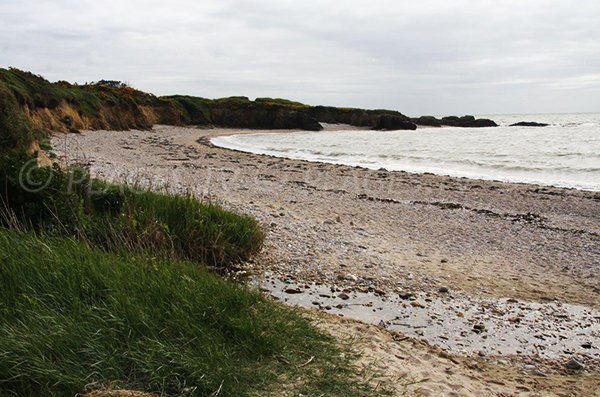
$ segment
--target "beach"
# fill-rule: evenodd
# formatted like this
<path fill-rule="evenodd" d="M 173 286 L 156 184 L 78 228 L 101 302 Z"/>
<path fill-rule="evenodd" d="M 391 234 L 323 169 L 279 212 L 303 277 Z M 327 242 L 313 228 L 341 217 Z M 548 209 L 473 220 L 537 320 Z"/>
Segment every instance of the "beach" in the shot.
<path fill-rule="evenodd" d="M 405 387 L 422 395 L 585 395 L 584 390 L 600 393 L 600 287 L 600 192 L 380 170 L 285 159 L 222 149 L 211 144 L 210 139 L 216 136 L 269 131 L 188 128 L 156 125 L 151 131 L 97 131 L 54 136 L 52 148 L 64 161 L 83 163 L 99 178 L 195 195 L 256 218 L 268 233 L 261 255 L 240 267 L 237 278 L 250 278 L 253 285 L 280 300 L 321 309 L 310 315 L 319 316 L 323 328 L 344 340 L 361 340 L 357 345 L 370 365 L 375 365 L 382 381 L 393 382 L 395 378 L 429 381 Z M 410 316 L 405 320 L 388 317 L 389 303 L 404 309 Z M 439 322 L 463 329 L 457 335 L 449 333 Z M 516 346 L 502 334 L 520 332 Z M 574 360 L 582 366 L 579 370 L 568 364 Z M 426 319 L 417 327 L 412 319 Z M 326 129 L 352 128 L 335 125 Z M 340 319 L 339 315 L 364 321 Z M 535 353 L 526 349 L 537 344 Z"/>

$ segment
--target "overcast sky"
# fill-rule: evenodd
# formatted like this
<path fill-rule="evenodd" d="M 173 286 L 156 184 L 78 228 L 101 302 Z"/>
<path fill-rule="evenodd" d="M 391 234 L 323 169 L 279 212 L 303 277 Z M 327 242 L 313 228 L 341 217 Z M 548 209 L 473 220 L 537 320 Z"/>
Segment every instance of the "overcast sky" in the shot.
<path fill-rule="evenodd" d="M 0 0 L 0 67 L 13 66 L 40 74 L 52 81 L 62 79 L 79 83 L 104 79 L 123 80 L 140 89 L 162 95 L 179 93 L 208 97 L 219 97 L 235 95 L 283 97 L 314 104 L 396 109 L 410 115 L 433 114 L 478 114 L 600 111 L 600 0 L 371 0 L 367 1 L 279 0 L 166 0 L 160 1 L 88 0 Z"/>

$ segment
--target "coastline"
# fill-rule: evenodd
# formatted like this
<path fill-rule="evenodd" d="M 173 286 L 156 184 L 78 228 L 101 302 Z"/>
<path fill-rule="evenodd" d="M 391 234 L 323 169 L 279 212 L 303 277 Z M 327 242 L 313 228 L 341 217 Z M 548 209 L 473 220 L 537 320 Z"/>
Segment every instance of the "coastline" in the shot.
<path fill-rule="evenodd" d="M 217 148 L 206 144 L 212 136 L 266 131 L 215 130 L 157 126 L 153 131 L 93 132 L 54 138 L 53 146 L 70 160 L 86 162 L 97 177 L 115 180 L 126 180 L 182 192 L 187 191 L 256 217 L 269 233 L 262 255 L 249 265 L 247 271 L 294 285 L 324 284 L 343 291 L 387 296 L 410 293 L 420 296 L 418 302 L 426 306 L 450 293 L 454 299 L 511 299 L 544 303 L 584 305 L 596 310 L 600 308 L 600 276 L 597 271 L 600 264 L 600 194 L 570 189 L 378 170 L 278 158 Z M 593 357 L 587 363 L 590 370 L 597 371 L 597 363 Z M 534 363 L 536 370 L 550 371 L 541 364 Z"/>
<path fill-rule="evenodd" d="M 483 158 L 477 157 L 462 164 L 456 162 L 470 154 L 465 153 L 453 155 L 452 151 L 440 156 L 438 151 L 442 149 L 432 140 L 442 139 L 445 144 L 455 144 L 444 139 L 447 135 L 439 132 L 445 130 L 451 132 L 450 136 L 457 134 L 456 139 L 465 140 L 463 127 L 436 127 L 418 126 L 417 131 L 381 131 L 365 134 L 362 129 L 349 129 L 334 125 L 324 124 L 324 131 L 316 133 L 309 131 L 296 132 L 290 140 L 284 139 L 281 132 L 276 139 L 265 138 L 264 133 L 245 134 L 230 136 L 217 136 L 210 139 L 211 143 L 220 148 L 274 157 L 364 168 L 374 170 L 405 172 L 413 174 L 430 174 L 475 180 L 480 180 L 572 189 L 600 193 L 600 185 L 597 181 L 600 177 L 584 174 L 562 173 L 551 167 L 543 173 L 521 173 L 513 171 L 518 169 L 527 170 L 525 165 L 512 167 L 499 158 L 491 157 L 499 164 L 486 166 Z M 373 146 L 376 142 L 383 141 L 388 142 L 389 138 L 389 144 L 409 148 L 416 144 L 419 152 L 423 151 L 427 152 L 427 146 L 433 145 L 433 153 L 422 155 L 431 157 L 421 157 L 411 150 L 387 151 L 387 146 Z M 501 136 L 500 141 L 510 141 L 515 138 L 514 134 L 533 134 L 526 130 L 500 126 L 492 135 Z M 480 137 L 487 137 L 490 132 L 472 128 L 467 130 L 467 134 L 482 134 L 467 138 L 476 140 Z M 347 147 L 343 141 L 350 142 L 356 140 L 367 147 L 355 153 L 351 145 Z M 538 128 L 532 132 L 541 133 L 556 134 L 555 126 L 543 131 Z M 537 135 L 520 146 L 528 146 Z M 338 134 L 343 138 L 333 139 L 331 134 Z M 523 161 L 524 153 L 518 153 L 519 161 Z M 497 148 L 501 153 L 506 153 L 507 148 Z M 540 163 L 548 160 L 541 155 Z M 529 153 L 529 157 L 536 157 L 536 153 Z M 370 155 L 360 156 L 366 150 Z M 485 150 L 481 146 L 474 151 Z M 465 165 L 471 163 L 476 164 L 472 167 Z M 540 165 L 528 164 L 534 168 Z M 456 150 L 461 151 L 461 144 Z M 420 137 L 412 142 L 415 136 Z"/>

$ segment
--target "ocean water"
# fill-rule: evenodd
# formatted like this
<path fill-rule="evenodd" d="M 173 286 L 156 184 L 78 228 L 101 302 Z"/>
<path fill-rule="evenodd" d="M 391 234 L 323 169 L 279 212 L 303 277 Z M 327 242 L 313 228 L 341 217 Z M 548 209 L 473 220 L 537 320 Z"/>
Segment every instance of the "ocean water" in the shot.
<path fill-rule="evenodd" d="M 212 143 L 218 146 L 260 154 L 312 161 L 359 166 L 374 169 L 400 170 L 415 173 L 430 173 L 460 177 L 528 183 L 600 191 L 600 114 L 538 114 L 534 115 L 506 115 L 486 116 L 496 121 L 501 126 L 493 128 L 420 128 L 415 131 L 367 131 L 363 130 L 343 131 L 276 133 L 236 135 L 212 138 Z M 549 127 L 508 127 L 518 121 L 532 121 L 548 123 Z"/>

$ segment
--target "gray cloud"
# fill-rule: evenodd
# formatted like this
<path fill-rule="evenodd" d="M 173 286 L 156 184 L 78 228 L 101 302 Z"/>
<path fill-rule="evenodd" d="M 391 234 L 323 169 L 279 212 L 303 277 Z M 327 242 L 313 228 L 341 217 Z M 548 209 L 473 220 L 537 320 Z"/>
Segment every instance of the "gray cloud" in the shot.
<path fill-rule="evenodd" d="M 0 0 L 0 57 L 3 66 L 14 66 L 39 73 L 52 80 L 62 79 L 83 82 L 107 78 L 127 81 L 138 88 L 160 94 L 182 93 L 210 97 L 236 95 L 285 97 L 309 103 L 396 109 L 408 114 L 505 113 L 596 111 L 600 108 L 600 4 L 596 1 L 523 0 L 424 0 L 417 2 L 377 0 L 336 2 L 321 0 L 303 2 L 283 0 L 127 1 L 110 0 L 102 2 L 62 0 L 21 2 Z"/>

